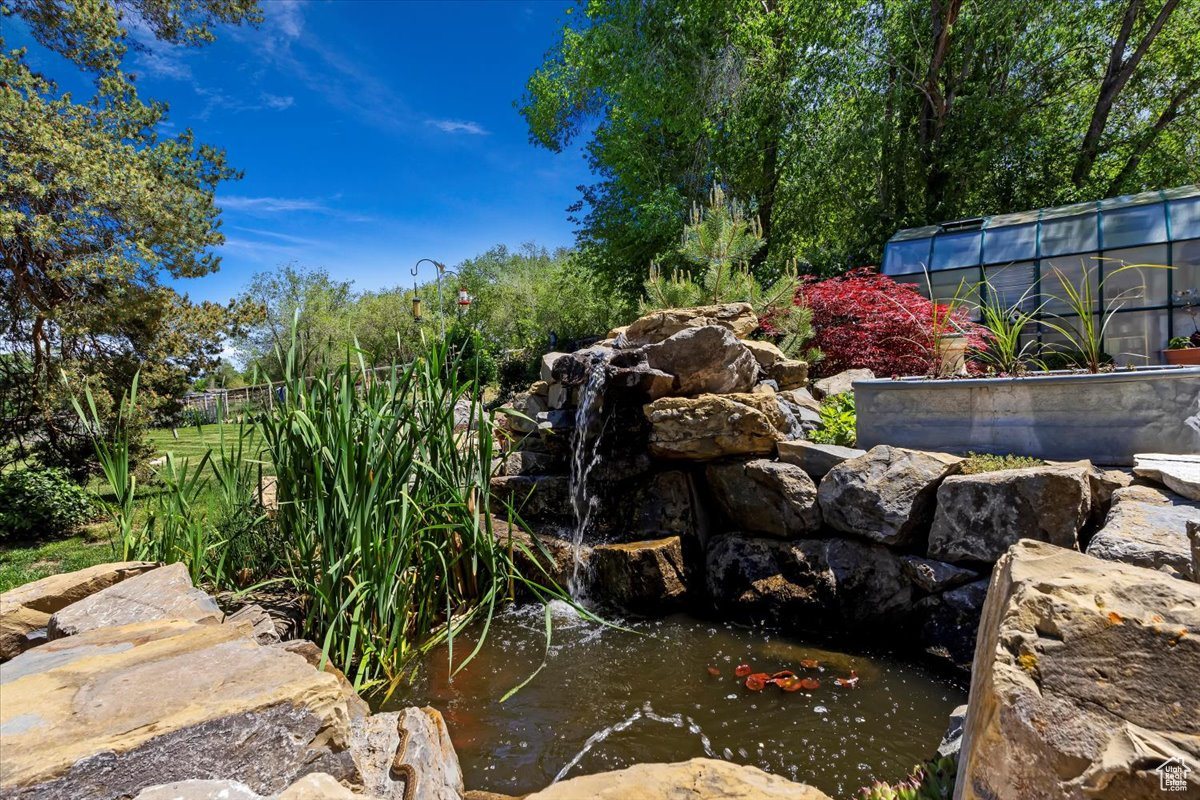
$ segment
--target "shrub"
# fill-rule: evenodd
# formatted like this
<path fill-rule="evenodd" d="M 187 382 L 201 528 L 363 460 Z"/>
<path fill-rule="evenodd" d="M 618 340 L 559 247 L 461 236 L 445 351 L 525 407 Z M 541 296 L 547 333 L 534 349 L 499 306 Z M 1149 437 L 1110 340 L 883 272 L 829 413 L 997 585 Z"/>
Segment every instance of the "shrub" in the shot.
<path fill-rule="evenodd" d="M 965 332 L 975 347 L 984 345 L 977 326 L 967 320 L 965 310 L 951 310 L 946 305 L 931 303 L 914 285 L 898 283 L 867 268 L 850 271 L 845 276 L 823 280 L 806 276 L 794 300 L 810 310 L 814 337 L 812 342 L 823 354 L 818 368 L 821 375 L 829 375 L 853 368 L 868 368 L 880 376 L 921 375 L 936 373 L 940 359 L 937 333 L 949 327 Z"/>
<path fill-rule="evenodd" d="M 961 466 L 961 474 L 969 475 L 1044 465 L 1046 462 L 1037 458 L 1013 455 L 979 454 L 973 452 L 968 454 L 967 458 Z"/>
<path fill-rule="evenodd" d="M 868 787 L 863 787 L 859 793 L 859 800 L 950 800 L 954 794 L 958 759 L 954 756 L 947 756 L 916 766 L 906 779 L 895 784 L 876 782 Z"/>
<path fill-rule="evenodd" d="M 95 519 L 100 513 L 99 503 L 86 489 L 72 481 L 64 469 L 18 469 L 0 476 L 0 540 L 47 538 L 70 532 Z"/>
<path fill-rule="evenodd" d="M 810 434 L 810 440 L 819 443 L 853 447 L 856 443 L 856 412 L 853 392 L 848 392 L 824 398 L 820 410 L 822 428 Z"/>

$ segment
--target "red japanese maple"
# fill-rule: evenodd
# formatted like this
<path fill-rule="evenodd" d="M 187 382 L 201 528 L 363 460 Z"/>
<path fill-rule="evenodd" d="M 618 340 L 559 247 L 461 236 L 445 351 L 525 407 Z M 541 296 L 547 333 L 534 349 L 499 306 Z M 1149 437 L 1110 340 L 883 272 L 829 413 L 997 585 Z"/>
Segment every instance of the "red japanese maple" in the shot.
<path fill-rule="evenodd" d="M 806 305 L 811 310 L 814 335 L 812 342 L 824 354 L 819 366 L 820 374 L 829 375 L 851 368 L 868 368 L 881 377 L 930 374 L 936 359 L 936 332 L 964 331 L 975 345 L 981 344 L 979 328 L 968 320 L 965 310 L 950 311 L 945 305 L 935 305 L 913 285 L 899 283 L 868 268 L 859 268 L 839 277 L 823 280 L 806 276 L 795 298 L 796 305 Z"/>

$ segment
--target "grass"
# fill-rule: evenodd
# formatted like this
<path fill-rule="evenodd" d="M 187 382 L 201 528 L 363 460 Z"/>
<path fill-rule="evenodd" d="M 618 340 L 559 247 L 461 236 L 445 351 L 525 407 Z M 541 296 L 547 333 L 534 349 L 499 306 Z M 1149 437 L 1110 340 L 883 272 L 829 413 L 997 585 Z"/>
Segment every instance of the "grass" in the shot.
<path fill-rule="evenodd" d="M 63 538 L 50 541 L 32 543 L 22 543 L 0 546 L 0 593 L 30 582 L 54 574 L 76 571 L 91 566 L 116 560 L 108 531 L 104 526 L 94 526 L 80 533 Z"/>
<path fill-rule="evenodd" d="M 196 462 L 211 448 L 215 449 L 219 445 L 221 424 L 214 423 L 198 427 L 194 426 L 175 429 L 153 429 L 148 432 L 147 438 L 154 451 L 154 457 L 161 457 L 170 451 L 179 461 L 186 458 Z M 257 446 L 260 440 L 257 434 L 252 434 L 248 442 L 249 446 Z M 231 425 L 227 427 L 227 436 L 231 429 L 236 430 L 236 425 Z"/>

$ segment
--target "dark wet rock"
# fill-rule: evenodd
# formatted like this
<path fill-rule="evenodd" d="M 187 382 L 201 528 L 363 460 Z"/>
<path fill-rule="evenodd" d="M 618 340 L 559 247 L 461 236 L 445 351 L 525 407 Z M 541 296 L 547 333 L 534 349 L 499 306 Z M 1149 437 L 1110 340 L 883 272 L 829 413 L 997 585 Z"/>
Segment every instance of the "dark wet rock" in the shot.
<path fill-rule="evenodd" d="M 48 639 L 53 640 L 93 630 L 136 622 L 173 619 L 204 623 L 219 623 L 224 616 L 214 599 L 201 590 L 194 588 L 186 566 L 181 563 L 175 563 L 135 576 L 95 593 L 60 610 L 51 616 L 48 627 Z"/>
<path fill-rule="evenodd" d="M 1114 491 L 1110 510 L 1103 526 L 1091 539 L 1086 550 L 1088 554 L 1109 561 L 1116 561 L 1166 572 L 1176 577 L 1190 579 L 1193 573 L 1193 555 L 1187 532 L 1189 521 L 1200 520 L 1200 502 L 1189 501 L 1169 491 L 1149 486 L 1131 486 Z"/>
<path fill-rule="evenodd" d="M 569 478 L 565 475 L 534 476 L 516 475 L 491 478 L 492 512 L 500 516 L 505 516 L 505 503 L 510 504 L 526 520 L 572 520 L 574 512 L 570 501 Z"/>
<path fill-rule="evenodd" d="M 706 579 L 710 598 L 718 610 L 741 620 L 770 621 L 796 630 L 839 631 L 847 625 L 888 626 L 906 618 L 912 606 L 912 585 L 900 568 L 896 555 L 885 546 L 844 538 L 803 539 L 787 541 L 729 533 L 713 539 L 707 548 Z"/>
<path fill-rule="evenodd" d="M 647 345 L 643 348 L 649 368 L 676 376 L 675 393 L 684 396 L 712 393 L 718 394 L 747 392 L 755 385 L 759 371 L 758 363 L 748 349 L 727 329 L 715 326 L 705 326 L 685 329 L 656 344 Z"/>
<path fill-rule="evenodd" d="M 561 588 L 566 588 L 575 571 L 575 555 L 570 538 L 570 529 L 566 527 L 552 528 L 540 528 L 532 534 L 515 525 L 509 526 L 506 519 L 494 517 L 491 524 L 494 537 L 507 550 L 511 545 L 514 561 L 522 574 L 534 581 L 544 583 L 547 577 Z M 590 546 L 581 545 L 581 559 L 586 560 L 590 554 Z"/>
<path fill-rule="evenodd" d="M 893 546 L 903 546 L 921 542 L 926 535 L 933 517 L 936 493 L 943 480 L 959 470 L 962 459 L 954 456 L 879 445 L 860 456 L 849 459 L 833 467 L 820 481 L 818 495 L 824 520 L 834 529 Z"/>
<path fill-rule="evenodd" d="M 707 481 L 712 495 L 735 529 L 787 538 L 797 538 L 816 531 L 821 527 L 821 516 L 817 501 L 817 488 L 811 478 L 800 468 L 790 464 L 763 459 L 709 464 L 706 471 Z"/>
<path fill-rule="evenodd" d="M 947 477 L 937 492 L 937 509 L 930 534 L 928 551 L 931 558 L 952 562 L 993 562 L 1019 539 L 1033 539 L 1072 549 L 1077 547 L 1079 534 L 1087 521 L 1091 506 L 1090 464 L 1051 465 Z"/>
<path fill-rule="evenodd" d="M 939 593 L 979 579 L 979 572 L 952 564 L 911 555 L 900 556 L 901 568 L 917 587 L 928 593 Z"/>
<path fill-rule="evenodd" d="M 670 470 L 635 479 L 625 492 L 620 492 L 621 504 L 627 507 L 628 513 L 620 531 L 614 531 L 622 540 L 659 538 L 664 535 L 671 534 L 687 537 L 695 535 L 698 525 L 695 493 L 690 474 L 681 470 Z"/>
<path fill-rule="evenodd" d="M 679 535 L 654 540 L 600 545 L 593 548 L 588 562 L 592 580 L 591 595 L 628 611 L 658 615 L 667 610 L 680 607 L 686 599 L 688 583 L 683 544 Z"/>
<path fill-rule="evenodd" d="M 974 652 L 981 612 L 988 590 L 989 580 L 984 578 L 936 595 L 926 596 L 915 604 L 915 616 L 921 620 L 919 640 L 926 654 L 964 675 L 969 675 Z"/>
<path fill-rule="evenodd" d="M 512 476 L 519 475 L 546 475 L 566 472 L 568 468 L 568 460 L 561 454 L 539 452 L 521 449 L 508 454 L 504 460 L 504 475 Z"/>

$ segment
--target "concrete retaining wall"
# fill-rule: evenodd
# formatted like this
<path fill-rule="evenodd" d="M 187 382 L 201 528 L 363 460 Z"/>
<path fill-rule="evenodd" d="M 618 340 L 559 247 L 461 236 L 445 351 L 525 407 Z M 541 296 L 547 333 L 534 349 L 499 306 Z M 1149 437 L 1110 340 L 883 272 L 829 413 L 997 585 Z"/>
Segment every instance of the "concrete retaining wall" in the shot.
<path fill-rule="evenodd" d="M 943 380 L 910 379 L 857 381 L 853 384 L 856 398 L 858 447 L 868 449 L 879 444 L 954 453 L 977 452 L 1020 454 L 1054 460 L 1089 459 L 1098 464 L 1132 465 L 1134 453 L 1200 453 L 1200 367 L 1173 368 L 1145 368 L 1093 375 L 1056 373 L 1028 377 Z"/>

